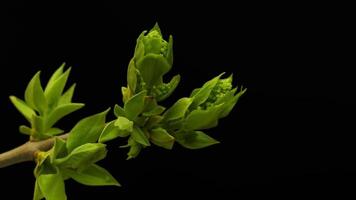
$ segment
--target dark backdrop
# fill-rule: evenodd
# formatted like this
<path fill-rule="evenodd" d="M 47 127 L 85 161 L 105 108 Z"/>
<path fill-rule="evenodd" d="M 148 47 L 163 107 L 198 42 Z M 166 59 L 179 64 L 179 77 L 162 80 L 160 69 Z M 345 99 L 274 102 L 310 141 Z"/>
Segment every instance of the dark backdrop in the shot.
<path fill-rule="evenodd" d="M 0 151 L 4 151 L 24 143 L 27 138 L 17 132 L 18 125 L 25 122 L 8 100 L 9 94 L 22 97 L 27 83 L 36 71 L 42 70 L 42 78 L 46 79 L 63 61 L 73 67 L 70 82 L 78 82 L 75 101 L 86 103 L 86 107 L 60 122 L 68 130 L 83 116 L 99 112 L 121 101 L 120 87 L 125 84 L 127 62 L 132 57 L 136 38 L 142 30 L 149 29 L 158 21 L 165 36 L 174 35 L 175 64 L 170 76 L 180 73 L 182 77 L 179 87 L 165 105 L 169 105 L 179 97 L 189 95 L 190 91 L 221 72 L 234 73 L 236 83 L 243 85 L 249 89 L 228 118 L 221 120 L 219 127 L 209 130 L 210 134 L 222 143 L 206 149 L 194 151 L 186 150 L 177 145 L 170 151 L 154 147 L 145 149 L 138 158 L 125 162 L 126 150 L 118 149 L 119 141 L 109 143 L 109 153 L 107 159 L 101 162 L 122 184 L 123 188 L 82 186 L 72 181 L 67 181 L 67 193 L 70 199 L 80 199 L 84 196 L 90 199 L 115 199 L 140 196 L 165 198 L 231 194 L 237 197 L 248 196 L 281 196 L 286 197 L 310 193 L 314 195 L 351 193 L 355 188 L 354 137 L 355 132 L 353 128 L 355 104 L 352 69 L 354 62 L 347 61 L 351 56 L 350 25 L 347 21 L 350 14 L 343 6 L 320 4 L 275 4 L 209 3 L 199 4 L 171 2 L 159 3 L 114 3 L 105 1 L 93 3 L 63 2 L 52 3 L 32 1 L 27 3 L 14 2 L 5 9 L 6 16 L 3 28 L 5 57 L 1 63 L 1 101 L 2 125 Z M 31 198 L 33 190 L 33 163 L 23 163 L 0 170 L 1 195 L 12 195 L 13 199 Z"/>

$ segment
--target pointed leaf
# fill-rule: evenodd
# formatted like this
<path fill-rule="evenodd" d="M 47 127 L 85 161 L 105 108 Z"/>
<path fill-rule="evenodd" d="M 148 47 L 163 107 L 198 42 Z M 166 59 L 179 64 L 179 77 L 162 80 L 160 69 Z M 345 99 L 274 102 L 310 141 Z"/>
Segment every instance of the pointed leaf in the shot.
<path fill-rule="evenodd" d="M 137 81 L 137 77 L 134 59 L 131 59 L 131 60 L 128 67 L 127 74 L 127 78 L 128 86 L 132 93 L 135 94 Z"/>
<path fill-rule="evenodd" d="M 174 142 L 174 137 L 169 134 L 165 129 L 161 128 L 157 128 L 152 130 L 151 130 L 150 134 L 150 138 L 151 142 L 158 146 L 168 149 L 172 149 Z"/>
<path fill-rule="evenodd" d="M 145 146 L 150 146 L 150 144 L 148 138 L 145 133 L 141 130 L 141 128 L 134 126 L 133 131 L 131 134 L 133 140 Z"/>
<path fill-rule="evenodd" d="M 60 98 L 58 104 L 59 105 L 68 104 L 72 102 L 72 98 L 75 90 L 76 84 L 73 84 Z"/>
<path fill-rule="evenodd" d="M 44 93 L 49 105 L 52 106 L 57 104 L 60 98 L 67 81 L 69 75 L 71 70 L 71 68 L 70 68 L 64 73 L 50 85 L 47 87 Z"/>
<path fill-rule="evenodd" d="M 150 53 L 146 55 L 145 54 L 144 58 L 139 60 L 136 64 L 136 68 L 140 71 L 140 75 L 141 75 L 144 81 L 148 86 L 149 87 L 151 87 L 157 83 L 161 80 L 163 75 L 167 73 L 170 69 L 171 67 L 166 60 L 163 55 Z"/>
<path fill-rule="evenodd" d="M 86 143 L 95 142 L 97 141 L 100 135 L 100 134 L 105 126 L 105 121 L 106 115 L 109 110 L 108 108 L 106 111 L 87 117 L 78 122 L 70 132 L 69 136 L 67 140 L 67 146 L 68 152 L 70 152 L 77 147 Z"/>
<path fill-rule="evenodd" d="M 107 124 L 103 130 L 100 136 L 99 141 L 101 143 L 103 143 L 114 139 L 118 137 L 127 137 L 130 133 L 126 131 L 120 131 L 118 127 L 115 126 L 115 121 L 117 120 L 115 120 L 108 123 Z"/>
<path fill-rule="evenodd" d="M 51 127 L 62 118 L 67 115 L 83 107 L 85 105 L 81 103 L 71 103 L 67 104 L 61 105 L 55 108 L 50 114 L 47 120 L 46 124 L 47 128 L 49 128 Z"/>
<path fill-rule="evenodd" d="M 180 81 L 180 75 L 176 75 L 176 77 L 175 75 L 167 85 L 166 83 L 166 85 L 168 89 L 168 91 L 162 95 L 157 97 L 157 101 L 162 101 L 169 97 L 174 91 L 178 85 Z"/>
<path fill-rule="evenodd" d="M 141 151 L 142 147 L 143 146 L 130 137 L 128 141 L 128 142 L 127 146 L 131 148 L 130 149 L 128 153 L 126 154 L 128 155 L 127 160 L 137 157 Z"/>
<path fill-rule="evenodd" d="M 121 117 L 126 117 L 126 116 L 125 112 L 123 108 L 116 104 L 114 107 L 114 113 L 116 117 L 123 116 Z"/>
<path fill-rule="evenodd" d="M 106 147 L 106 145 L 101 143 L 86 143 L 76 148 L 67 156 L 63 158 L 57 159 L 54 162 L 57 166 L 74 169 L 77 169 L 84 168 L 106 157 L 107 152 Z"/>
<path fill-rule="evenodd" d="M 55 71 L 49 80 L 45 89 L 45 91 L 48 90 L 49 87 L 53 87 L 52 86 L 57 79 L 63 74 L 63 70 L 65 66 L 65 63 L 62 63 L 60 67 Z"/>
<path fill-rule="evenodd" d="M 162 120 L 167 121 L 176 120 L 184 117 L 186 112 L 188 111 L 188 109 L 193 101 L 193 100 L 194 99 L 185 97 L 180 99 L 171 107 L 163 114 L 164 119 Z"/>
<path fill-rule="evenodd" d="M 178 135 L 176 138 L 177 142 L 183 146 L 184 147 L 190 149 L 199 149 L 207 147 L 218 143 L 220 142 L 211 137 L 207 135 L 203 132 L 199 131 L 193 131 L 195 132 L 190 132 L 178 137 Z"/>
<path fill-rule="evenodd" d="M 232 99 L 231 97 L 231 100 L 225 103 L 224 106 L 225 107 L 223 111 L 220 115 L 220 118 L 226 117 L 231 111 L 238 101 L 241 96 L 248 90 L 246 89 L 242 90 L 241 88 L 241 91 L 236 94 Z"/>
<path fill-rule="evenodd" d="M 19 126 L 19 132 L 24 134 L 27 135 L 32 135 L 32 129 L 24 125 L 20 125 L 22 126 Z"/>
<path fill-rule="evenodd" d="M 51 128 L 48 130 L 46 130 L 45 134 L 49 136 L 54 136 L 60 134 L 61 134 L 65 131 L 64 130 L 57 128 Z"/>
<path fill-rule="evenodd" d="M 25 92 L 25 100 L 27 104 L 28 105 L 41 113 L 44 113 L 47 108 L 47 102 L 41 85 L 40 78 L 40 72 L 37 72 L 28 85 Z"/>
<path fill-rule="evenodd" d="M 167 58 L 169 65 L 171 65 L 172 67 L 173 63 L 173 36 L 171 35 L 170 34 L 169 39 L 167 50 Z"/>
<path fill-rule="evenodd" d="M 36 179 L 34 191 L 33 200 L 40 200 L 44 198 L 44 197 L 41 191 L 38 181 Z"/>
<path fill-rule="evenodd" d="M 54 145 L 49 156 L 50 156 L 50 162 L 53 163 L 57 158 L 61 158 L 66 155 L 67 151 L 66 153 L 66 146 L 65 141 L 57 137 L 55 137 Z"/>
<path fill-rule="evenodd" d="M 146 95 L 146 91 L 141 91 L 141 92 L 137 94 L 132 97 L 126 102 L 124 106 L 124 110 L 128 119 L 131 120 L 133 120 L 143 111 L 144 107 L 144 100 Z"/>
<path fill-rule="evenodd" d="M 211 107 L 210 107 L 206 110 L 195 110 L 190 113 L 187 117 L 184 122 L 184 129 L 187 130 L 197 130 L 208 129 L 217 126 L 218 122 L 218 120 L 223 109 L 223 104 L 218 104 L 220 105 L 215 105 Z"/>
<path fill-rule="evenodd" d="M 45 135 L 45 129 L 43 117 L 40 117 L 36 115 L 33 115 L 32 120 L 33 124 L 32 125 L 33 129 L 35 130 L 34 133 L 33 137 L 36 139 L 41 140 L 39 139 L 43 139 L 49 137 Z"/>
<path fill-rule="evenodd" d="M 146 117 L 150 117 L 155 115 L 159 115 L 164 112 L 165 108 L 165 107 L 157 105 L 156 107 L 151 110 L 147 112 L 142 113 L 142 116 Z"/>
<path fill-rule="evenodd" d="M 218 76 L 205 83 L 199 90 L 194 90 L 197 91 L 193 93 L 195 93 L 194 96 L 192 96 L 193 99 L 192 108 L 195 108 L 206 101 L 208 98 L 212 90 L 218 82 L 220 78 L 224 73 L 223 73 Z"/>
<path fill-rule="evenodd" d="M 76 181 L 82 184 L 90 186 L 121 186 L 117 180 L 105 169 L 95 164 L 93 164 L 88 167 L 80 172 L 68 169 L 64 170 L 65 173 Z"/>
<path fill-rule="evenodd" d="M 37 179 L 38 182 L 41 190 L 45 198 L 49 200 L 66 200 L 67 198 L 65 193 L 65 189 L 64 182 L 60 173 L 56 173 L 58 174 L 46 174 L 40 175 Z"/>
<path fill-rule="evenodd" d="M 17 109 L 27 120 L 27 121 L 31 122 L 32 116 L 36 114 L 34 110 L 23 101 L 14 96 L 10 96 L 10 99 L 13 104 Z"/>

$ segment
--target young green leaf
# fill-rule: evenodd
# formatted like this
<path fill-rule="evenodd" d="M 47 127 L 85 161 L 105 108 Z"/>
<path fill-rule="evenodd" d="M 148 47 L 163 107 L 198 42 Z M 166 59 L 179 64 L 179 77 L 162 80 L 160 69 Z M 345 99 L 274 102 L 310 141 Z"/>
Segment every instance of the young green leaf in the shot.
<path fill-rule="evenodd" d="M 22 126 L 19 126 L 19 132 L 26 135 L 32 135 L 32 129 L 24 125 L 20 125 Z"/>
<path fill-rule="evenodd" d="M 48 117 L 46 124 L 47 128 L 49 128 L 51 127 L 62 118 L 67 115 L 83 107 L 85 105 L 81 103 L 70 103 L 68 104 L 60 105 L 53 110 Z"/>
<path fill-rule="evenodd" d="M 133 120 L 143 111 L 144 107 L 144 100 L 146 95 L 146 91 L 141 91 L 141 92 L 137 94 L 132 97 L 126 102 L 124 106 L 124 110 L 128 119 L 131 120 Z"/>
<path fill-rule="evenodd" d="M 62 168 L 79 169 L 84 168 L 106 157 L 107 152 L 106 147 L 106 145 L 101 143 L 86 143 L 76 148 L 67 156 L 63 158 L 56 159 L 54 162 L 56 165 Z"/>
<path fill-rule="evenodd" d="M 172 66 L 173 64 L 173 36 L 171 35 L 170 34 L 167 48 L 167 58 L 168 64 Z"/>
<path fill-rule="evenodd" d="M 77 147 L 86 143 L 96 142 L 99 138 L 100 134 L 105 126 L 105 121 L 106 115 L 109 110 L 108 108 L 106 111 L 87 117 L 78 122 L 70 132 L 69 136 L 67 140 L 67 146 L 68 152 L 70 152 Z"/>
<path fill-rule="evenodd" d="M 224 73 L 223 73 L 218 76 L 212 79 L 207 82 L 198 90 L 193 90 L 196 91 L 191 93 L 195 95 L 191 96 L 193 99 L 193 101 L 191 107 L 194 108 L 195 108 L 207 100 L 211 92 L 215 86 L 218 82 L 220 78 Z"/>
<path fill-rule="evenodd" d="M 27 120 L 27 121 L 31 122 L 33 114 L 34 115 L 36 115 L 35 111 L 23 101 L 20 99 L 14 96 L 10 96 L 10 99 L 13 104 L 17 109 Z"/>
<path fill-rule="evenodd" d="M 166 60 L 163 55 L 150 53 L 146 55 L 136 63 L 136 68 L 140 71 L 140 75 L 141 75 L 144 81 L 148 86 L 152 86 L 158 83 L 161 79 L 161 77 L 169 71 L 171 67 Z"/>
<path fill-rule="evenodd" d="M 157 99 L 157 101 L 162 101 L 169 97 L 174 91 L 178 85 L 180 81 L 180 75 L 177 75 L 173 77 L 169 83 L 165 84 L 167 89 L 169 89 L 166 92 L 161 95 L 156 97 Z"/>
<path fill-rule="evenodd" d="M 40 187 L 38 182 L 36 179 L 34 191 L 33 200 L 40 200 L 44 198 L 44 197 L 40 189 Z"/>
<path fill-rule="evenodd" d="M 72 178 L 76 181 L 82 184 L 90 186 L 121 186 L 117 180 L 105 169 L 95 164 L 93 164 L 81 171 L 77 171 L 70 169 L 65 169 L 63 170 L 65 174 Z"/>
<path fill-rule="evenodd" d="M 192 102 L 192 98 L 189 98 L 185 97 L 180 99 L 171 107 L 163 114 L 164 119 L 162 120 L 167 121 L 176 120 L 184 117 L 188 109 Z"/>
<path fill-rule="evenodd" d="M 124 109 L 120 106 L 116 104 L 115 103 L 114 109 L 114 113 L 116 117 L 123 116 L 121 117 L 126 117 L 126 115 Z"/>
<path fill-rule="evenodd" d="M 40 78 L 40 72 L 37 72 L 33 78 L 32 78 L 27 87 L 25 93 L 25 102 L 32 108 L 40 112 L 40 113 L 44 113 L 47 108 L 47 102 L 41 85 Z"/>
<path fill-rule="evenodd" d="M 38 115 L 33 115 L 32 120 L 32 126 L 35 131 L 34 130 L 34 135 L 31 135 L 36 139 L 43 139 L 47 137 L 49 137 L 45 135 L 45 129 L 43 117 L 37 116 Z"/>
<path fill-rule="evenodd" d="M 238 101 L 241 96 L 248 90 L 246 89 L 242 89 L 242 87 L 240 92 L 239 92 L 233 97 L 228 101 L 225 103 L 224 107 L 225 107 L 221 114 L 220 113 L 220 118 L 226 117 L 231 111 Z"/>
<path fill-rule="evenodd" d="M 53 106 L 57 104 L 60 98 L 66 83 L 71 70 L 71 68 L 70 68 L 68 69 L 67 69 L 65 73 L 64 73 L 53 82 L 53 84 L 47 86 L 45 91 L 44 93 L 49 105 L 49 106 Z"/>
<path fill-rule="evenodd" d="M 75 87 L 76 89 L 76 84 L 74 83 L 60 98 L 58 104 L 59 105 L 68 104 L 72 102 L 72 98 L 74 93 Z"/>
<path fill-rule="evenodd" d="M 218 143 L 220 142 L 211 137 L 207 135 L 203 132 L 199 131 L 193 131 L 191 132 L 185 133 L 181 135 L 177 135 L 176 139 L 178 143 L 182 145 L 184 147 L 190 149 L 199 149 L 207 147 Z"/>
<path fill-rule="evenodd" d="M 60 67 L 53 73 L 49 80 L 45 89 L 46 90 L 48 90 L 48 88 L 52 87 L 52 86 L 57 79 L 63 74 L 63 70 L 65 66 L 65 63 L 62 63 Z"/>
<path fill-rule="evenodd" d="M 128 119 L 124 117 L 118 117 L 117 120 L 116 120 L 114 125 L 119 128 L 119 130 L 123 131 L 132 132 L 133 130 L 133 122 Z"/>
<path fill-rule="evenodd" d="M 65 141 L 57 137 L 55 137 L 55 140 L 53 148 L 52 147 L 51 151 L 49 155 L 51 164 L 52 163 L 54 163 L 55 159 L 60 158 L 66 155 L 66 146 Z"/>
<path fill-rule="evenodd" d="M 184 121 L 184 129 L 187 130 L 199 130 L 212 128 L 218 125 L 218 120 L 224 107 L 222 106 L 225 104 L 218 104 L 220 105 L 215 105 L 211 107 L 206 110 L 195 110 L 190 113 L 186 118 Z"/>
<path fill-rule="evenodd" d="M 169 134 L 165 129 L 161 128 L 157 128 L 150 131 L 150 138 L 151 142 L 158 146 L 168 149 L 172 149 L 174 142 L 174 137 Z"/>
<path fill-rule="evenodd" d="M 133 131 L 131 134 L 133 140 L 145 146 L 150 146 L 150 144 L 148 138 L 145 133 L 141 130 L 141 128 L 134 126 Z"/>
<path fill-rule="evenodd" d="M 128 86 L 132 93 L 135 94 L 137 81 L 137 74 L 135 66 L 134 59 L 131 59 L 131 60 L 128 66 L 127 74 L 127 78 Z"/>
<path fill-rule="evenodd" d="M 57 128 L 49 128 L 51 129 L 46 130 L 45 134 L 49 136 L 53 136 L 58 135 L 64 133 L 64 130 Z"/>
<path fill-rule="evenodd" d="M 165 107 L 158 105 L 151 110 L 147 112 L 142 113 L 142 116 L 146 117 L 150 117 L 155 115 L 159 115 L 165 111 Z"/>
<path fill-rule="evenodd" d="M 142 145 L 134 140 L 134 138 L 133 140 L 131 136 L 128 140 L 128 144 L 125 146 L 121 146 L 124 147 L 130 147 L 130 149 L 128 153 L 126 154 L 128 155 L 127 160 L 134 158 L 138 156 L 142 148 Z"/>
<path fill-rule="evenodd" d="M 67 198 L 65 192 L 65 188 L 63 179 L 60 173 L 55 173 L 57 174 L 43 174 L 38 177 L 37 180 L 44 197 L 49 200 L 66 200 Z"/>
<path fill-rule="evenodd" d="M 129 135 L 129 132 L 124 131 L 120 131 L 118 127 L 115 126 L 115 121 L 117 120 L 115 120 L 106 124 L 106 125 L 101 134 L 99 138 L 99 142 L 102 143 L 112 140 L 118 137 L 125 137 Z"/>

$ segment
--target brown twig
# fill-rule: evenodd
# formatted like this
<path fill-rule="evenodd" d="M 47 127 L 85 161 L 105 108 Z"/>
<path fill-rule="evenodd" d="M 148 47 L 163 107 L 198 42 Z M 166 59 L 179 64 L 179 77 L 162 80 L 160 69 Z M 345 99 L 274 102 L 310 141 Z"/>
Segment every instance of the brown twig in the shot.
<path fill-rule="evenodd" d="M 0 154 L 0 168 L 2 168 L 18 163 L 29 161 L 33 161 L 35 158 L 35 153 L 39 151 L 46 151 L 53 147 L 54 142 L 54 138 L 44 140 L 40 141 L 29 141 L 22 145 L 6 152 Z M 67 139 L 69 133 L 58 136 L 58 137 L 62 139 Z"/>

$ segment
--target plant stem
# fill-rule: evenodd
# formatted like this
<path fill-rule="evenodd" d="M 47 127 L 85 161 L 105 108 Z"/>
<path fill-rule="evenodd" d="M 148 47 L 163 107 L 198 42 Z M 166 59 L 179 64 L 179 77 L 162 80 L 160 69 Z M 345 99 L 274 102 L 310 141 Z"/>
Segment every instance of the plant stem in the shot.
<path fill-rule="evenodd" d="M 24 144 L 6 152 L 0 154 L 0 168 L 2 168 L 15 164 L 28 161 L 34 161 L 35 159 L 35 153 L 39 151 L 46 151 L 52 148 L 52 147 L 54 143 L 54 138 L 50 138 L 45 140 L 39 141 L 29 141 Z M 58 137 L 62 139 L 66 139 L 70 135 L 68 134 L 69 133 L 58 136 Z"/>

